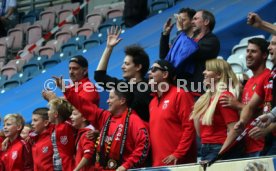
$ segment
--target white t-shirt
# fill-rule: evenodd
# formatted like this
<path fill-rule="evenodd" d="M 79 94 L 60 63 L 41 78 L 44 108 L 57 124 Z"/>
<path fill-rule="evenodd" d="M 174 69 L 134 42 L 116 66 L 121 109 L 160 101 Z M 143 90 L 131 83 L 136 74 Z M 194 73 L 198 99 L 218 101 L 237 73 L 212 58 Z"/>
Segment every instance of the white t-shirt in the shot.
<path fill-rule="evenodd" d="M 6 14 L 9 8 L 12 7 L 16 7 L 17 3 L 16 0 L 6 0 L 6 5 L 4 10 L 5 12 L 4 13 Z M 0 0 L 0 15 L 2 11 L 3 10 L 2 7 L 3 0 Z M 15 16 L 13 13 L 8 19 L 12 20 L 13 18 L 14 20 Z"/>

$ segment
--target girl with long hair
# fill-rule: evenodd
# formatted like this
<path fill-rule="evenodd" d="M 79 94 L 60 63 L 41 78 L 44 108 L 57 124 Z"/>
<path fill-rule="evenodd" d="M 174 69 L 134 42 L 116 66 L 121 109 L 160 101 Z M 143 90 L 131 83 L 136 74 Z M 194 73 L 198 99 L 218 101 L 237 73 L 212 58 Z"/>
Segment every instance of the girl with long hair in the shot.
<path fill-rule="evenodd" d="M 210 160 L 214 158 L 219 152 L 224 143 L 227 138 L 227 133 L 232 129 L 234 125 L 239 119 L 238 111 L 227 107 L 223 107 L 219 102 L 220 98 L 224 95 L 229 95 L 238 98 L 240 91 L 238 79 L 232 70 L 230 65 L 225 61 L 221 59 L 214 59 L 206 61 L 206 68 L 204 72 L 203 71 L 204 79 L 203 84 L 206 89 L 204 94 L 198 99 L 194 106 L 194 108 L 190 118 L 194 120 L 196 130 L 201 139 L 202 146 L 201 147 L 201 160 Z"/>

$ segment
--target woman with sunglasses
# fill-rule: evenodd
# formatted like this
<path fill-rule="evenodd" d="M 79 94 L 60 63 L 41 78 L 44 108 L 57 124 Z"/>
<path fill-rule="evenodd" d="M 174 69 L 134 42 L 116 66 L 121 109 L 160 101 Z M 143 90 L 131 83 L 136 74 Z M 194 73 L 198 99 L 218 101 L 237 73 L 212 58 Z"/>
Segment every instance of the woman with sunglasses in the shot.
<path fill-rule="evenodd" d="M 189 116 L 192 110 L 193 102 L 192 96 L 181 88 L 176 87 L 173 83 L 175 76 L 175 70 L 169 62 L 164 60 L 157 60 L 149 70 L 149 84 L 153 93 L 153 98 L 149 106 L 150 114 L 150 119 L 149 123 L 150 131 L 150 138 L 152 146 L 152 152 L 153 166 L 175 165 L 178 164 L 192 163 L 196 162 L 196 151 L 195 130 L 192 121 L 189 120 Z"/>

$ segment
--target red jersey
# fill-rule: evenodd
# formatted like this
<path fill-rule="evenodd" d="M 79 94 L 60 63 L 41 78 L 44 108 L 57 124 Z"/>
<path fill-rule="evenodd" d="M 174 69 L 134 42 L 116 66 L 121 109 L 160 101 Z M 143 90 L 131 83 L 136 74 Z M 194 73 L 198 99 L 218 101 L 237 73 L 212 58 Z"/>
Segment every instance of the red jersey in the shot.
<path fill-rule="evenodd" d="M 194 125 L 192 120 L 189 120 L 189 117 L 192 111 L 193 101 L 192 96 L 188 93 L 181 89 L 171 85 L 168 91 L 164 93 L 159 99 L 156 94 L 150 103 L 149 107 L 150 113 L 150 119 L 149 123 L 150 133 L 150 138 L 152 145 L 152 150 L 153 166 L 160 166 L 165 165 L 162 161 L 163 159 L 172 154 L 178 159 L 178 164 L 189 163 L 196 162 L 197 153 L 196 148 L 196 135 Z"/>
<path fill-rule="evenodd" d="M 1 159 L 4 166 L 4 170 L 7 171 L 32 171 L 33 169 L 32 156 L 30 144 L 26 143 L 19 135 L 19 137 L 15 139 L 12 143 L 8 144 L 8 146 L 7 150 L 2 152 L 2 154 Z"/>
<path fill-rule="evenodd" d="M 2 154 L 2 150 L 0 150 L 0 171 L 5 170 L 3 169 L 4 165 L 2 163 L 1 158 Z M 0 144 L 2 144 L 3 140 L 4 142 L 5 137 L 0 136 Z M 1 149 L 1 148 L 0 147 L 0 149 Z"/>
<path fill-rule="evenodd" d="M 94 130 L 94 126 L 93 128 L 91 125 L 85 128 L 82 128 L 78 130 L 78 134 L 76 140 L 76 159 L 75 157 L 76 162 L 75 167 L 77 166 L 83 157 L 84 157 L 89 161 L 87 165 L 83 168 L 82 167 L 81 171 L 92 171 L 93 169 L 92 157 L 94 153 L 94 147 L 95 145 L 93 141 L 88 139 L 86 136 L 86 133 L 90 130 Z"/>
<path fill-rule="evenodd" d="M 130 114 L 126 140 L 125 141 L 125 145 L 123 151 L 122 161 L 121 165 L 125 167 L 127 169 L 141 166 L 143 163 L 148 153 L 150 143 L 149 142 L 148 131 L 144 123 L 139 117 L 136 112 L 132 110 L 131 114 Z M 100 131 L 110 116 L 111 117 L 110 124 L 107 134 L 107 139 L 109 139 L 115 132 L 119 130 L 124 129 L 119 121 L 121 120 L 122 115 L 111 116 L 111 114 L 110 112 L 99 108 L 94 104 L 90 102 L 86 101 L 80 96 L 75 96 L 67 100 L 78 109 L 82 113 L 85 118 L 91 122 L 93 126 L 95 126 L 92 122 L 97 123 Z M 100 166 L 100 170 L 101 168 L 107 166 Z M 116 137 L 113 141 L 117 141 Z M 118 168 L 120 165 L 117 165 Z"/>
<path fill-rule="evenodd" d="M 53 170 L 53 158 L 52 160 L 53 152 L 53 148 L 51 140 L 51 133 L 54 127 L 55 126 L 51 125 L 49 127 L 40 134 L 35 136 L 36 137 L 31 137 L 33 140 L 32 151 L 34 167 L 34 171 L 48 171 Z"/>
<path fill-rule="evenodd" d="M 237 122 L 239 120 L 239 116 L 237 111 L 231 108 L 227 107 L 222 107 L 222 105 L 218 102 L 216 106 L 216 108 L 214 112 L 212 121 L 212 125 L 202 125 L 202 122 L 200 122 L 200 135 L 202 144 L 223 144 L 225 140 L 227 137 L 227 125 L 233 122 Z M 224 92 L 223 92 L 219 98 L 219 99 L 224 95 L 228 95 L 233 96 L 232 92 L 226 91 Z M 214 99 L 211 99 L 211 103 L 212 101 Z"/>
<path fill-rule="evenodd" d="M 66 121 L 64 123 L 60 123 L 56 125 L 54 130 L 56 134 L 56 142 L 59 154 L 62 161 L 62 170 L 73 170 L 75 163 L 74 157 L 75 153 L 75 130 L 72 126 L 70 122 Z"/>
<path fill-rule="evenodd" d="M 253 95 L 257 87 L 257 86 L 264 87 L 264 85 L 266 81 L 270 75 L 270 70 L 266 68 L 261 74 L 255 77 L 254 76 L 249 79 L 246 84 L 243 91 L 242 98 L 242 102 L 243 104 L 247 104 L 249 102 Z M 264 146 L 264 138 L 256 139 L 258 140 L 249 137 L 247 134 L 245 138 L 246 143 L 245 150 L 246 153 L 250 153 L 260 151 L 262 151 Z M 251 118 L 247 125 L 248 126 L 257 116 Z M 263 107 L 263 104 L 262 106 L 259 107 Z"/>
<path fill-rule="evenodd" d="M 272 71 L 271 69 L 270 76 L 265 79 L 265 81 L 264 85 L 258 85 L 255 91 L 260 97 L 260 98 L 264 99 L 264 103 L 263 112 L 264 113 L 266 114 L 270 112 L 272 108 L 272 104 L 271 104 L 273 99 L 272 92 L 273 84 L 273 80 L 276 76 L 276 68 L 274 67 Z M 276 131 L 272 131 L 273 135 L 276 136 Z"/>
<path fill-rule="evenodd" d="M 79 85 L 71 86 L 70 88 L 66 88 L 64 94 L 67 100 L 69 98 L 73 98 L 73 97 L 75 94 L 76 93 L 87 101 L 89 101 L 97 105 L 97 106 L 99 105 L 99 101 L 100 99 L 99 94 L 96 89 L 95 85 L 90 81 L 88 77 L 86 78 L 84 78 L 78 82 L 76 83 Z"/>

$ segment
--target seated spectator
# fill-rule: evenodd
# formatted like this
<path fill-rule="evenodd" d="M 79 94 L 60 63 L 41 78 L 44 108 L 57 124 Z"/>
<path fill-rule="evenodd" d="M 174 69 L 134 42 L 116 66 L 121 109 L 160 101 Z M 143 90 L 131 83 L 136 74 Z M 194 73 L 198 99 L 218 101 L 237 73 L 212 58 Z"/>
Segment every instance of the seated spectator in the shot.
<path fill-rule="evenodd" d="M 30 144 L 28 143 L 20 137 L 20 134 L 24 126 L 24 122 L 25 122 L 23 118 L 20 114 L 7 114 L 4 118 L 4 134 L 7 139 L 8 143 L 7 144 L 7 148 L 2 153 L 1 157 L 1 161 L 5 171 L 32 171 L 33 169 L 33 162 Z"/>
<path fill-rule="evenodd" d="M 7 33 L 8 29 L 12 28 L 16 25 L 18 21 L 16 13 L 16 4 L 17 6 L 16 0 L 2 0 L 2 2 L 0 6 L 0 37 L 3 37 L 7 35 Z"/>
<path fill-rule="evenodd" d="M 219 102 L 221 98 L 225 95 L 235 97 L 239 97 L 239 84 L 237 79 L 229 64 L 225 61 L 221 59 L 206 60 L 206 68 L 203 73 L 204 77 L 203 83 L 207 90 L 197 101 L 194 106 L 194 109 L 190 118 L 194 120 L 196 130 L 201 139 L 202 146 L 201 147 L 201 160 L 205 160 L 209 161 L 215 158 L 223 146 L 223 145 L 229 136 L 227 136 L 228 132 L 232 130 L 234 125 L 238 120 L 239 116 L 237 111 L 231 108 L 227 107 L 223 107 Z M 231 82 L 228 80 L 232 79 Z M 238 151 L 237 154 L 238 157 Z"/>

